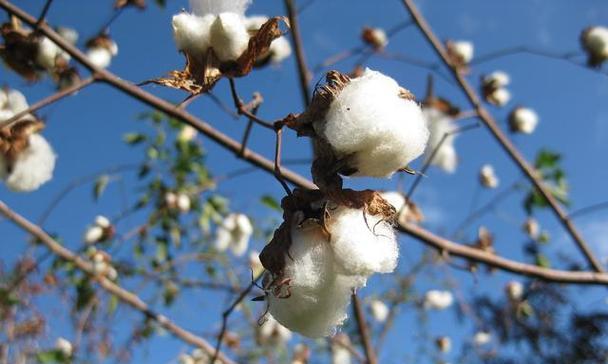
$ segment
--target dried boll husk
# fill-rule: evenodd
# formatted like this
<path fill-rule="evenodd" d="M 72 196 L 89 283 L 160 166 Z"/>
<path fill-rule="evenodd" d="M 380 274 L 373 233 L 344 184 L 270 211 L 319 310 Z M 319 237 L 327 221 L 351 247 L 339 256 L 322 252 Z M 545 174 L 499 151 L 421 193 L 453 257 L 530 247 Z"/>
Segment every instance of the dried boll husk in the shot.
<path fill-rule="evenodd" d="M 43 70 L 45 69 L 37 64 L 36 59 L 38 52 L 38 37 L 29 30 L 22 27 L 20 21 L 13 18 L 11 22 L 0 25 L 0 34 L 4 41 L 0 48 L 0 56 L 7 66 L 29 82 L 34 82 L 40 79 Z"/>
<path fill-rule="evenodd" d="M 338 326 L 346 319 L 346 311 L 352 291 L 365 286 L 367 277 L 375 272 L 388 273 L 394 270 L 398 256 L 398 249 L 391 222 L 396 210 L 376 192 L 345 190 L 331 198 L 318 190 L 295 190 L 293 194 L 283 199 L 284 221 L 276 231 L 273 238 L 260 255 L 260 260 L 269 273 L 265 276 L 264 286 L 268 293 L 269 311 L 281 324 L 308 337 L 319 337 L 333 334 Z"/>
<path fill-rule="evenodd" d="M 394 173 L 404 168 L 414 159 L 423 153 L 429 134 L 420 109 L 412 94 L 399 86 L 395 80 L 378 72 L 367 69 L 360 78 L 352 78 L 337 71 L 328 72 L 326 78 L 328 84 L 317 89 L 312 102 L 306 111 L 288 121 L 287 125 L 297 130 L 298 134 L 312 137 L 315 148 L 315 156 L 312 168 L 313 180 L 322 190 L 341 189 L 341 179 L 339 175 L 354 176 L 390 177 Z"/>

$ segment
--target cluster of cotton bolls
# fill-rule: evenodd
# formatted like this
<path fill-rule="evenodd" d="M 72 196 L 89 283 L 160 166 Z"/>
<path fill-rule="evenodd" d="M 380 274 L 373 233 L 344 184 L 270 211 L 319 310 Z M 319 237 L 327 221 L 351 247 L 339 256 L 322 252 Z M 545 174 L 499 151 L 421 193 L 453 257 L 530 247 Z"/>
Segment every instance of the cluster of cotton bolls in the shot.
<path fill-rule="evenodd" d="M 429 129 L 430 135 L 425 153 L 426 161 L 430 160 L 430 164 L 436 166 L 444 171 L 448 173 L 454 173 L 458 164 L 458 158 L 454 144 L 457 135 L 453 117 L 436 108 L 430 106 L 423 108 L 423 114 Z"/>
<path fill-rule="evenodd" d="M 189 196 L 185 193 L 181 192 L 174 192 L 170 191 L 165 193 L 164 200 L 165 198 L 165 204 L 169 209 L 176 210 L 180 212 L 185 213 L 189 212 L 191 208 L 191 200 Z"/>
<path fill-rule="evenodd" d="M 484 187 L 489 189 L 493 189 L 497 188 L 499 184 L 499 180 L 495 173 L 493 166 L 489 164 L 485 164 L 480 168 L 479 177 L 480 184 Z"/>
<path fill-rule="evenodd" d="M 588 55 L 588 64 L 593 67 L 600 67 L 608 58 L 608 28 L 601 26 L 593 26 L 585 29 L 581 35 L 581 43 Z"/>
<path fill-rule="evenodd" d="M 247 250 L 249 243 L 249 241 L 253 233 L 253 227 L 250 220 L 246 215 L 237 213 L 231 213 L 225 217 L 221 224 L 218 227 L 216 231 L 215 247 L 220 253 L 230 249 L 233 254 L 238 257 L 242 256 Z"/>
<path fill-rule="evenodd" d="M 29 108 L 28 104 L 24 95 L 16 90 L 0 90 L 0 179 L 4 181 L 8 188 L 17 192 L 29 192 L 37 189 L 52 178 L 56 156 L 51 146 L 39 132 L 44 128 L 44 124 L 30 114 L 24 116 L 11 125 L 2 127 L 2 122 L 6 121 Z"/>
<path fill-rule="evenodd" d="M 265 276 L 264 285 L 269 291 L 269 311 L 275 319 L 291 330 L 309 337 L 331 336 L 347 317 L 346 311 L 352 292 L 364 286 L 369 276 L 374 273 L 390 273 L 395 269 L 398 257 L 398 247 L 391 223 L 379 210 L 385 209 L 394 215 L 394 209 L 378 196 L 374 208 L 352 208 L 324 198 L 319 191 L 307 191 L 295 190 L 293 196 L 285 197 L 283 201 L 286 218 L 269 245 L 262 251 L 261 258 L 263 264 L 270 273 Z"/>
<path fill-rule="evenodd" d="M 112 60 L 118 53 L 118 44 L 107 34 L 101 34 L 87 41 L 86 46 L 87 50 L 86 55 L 90 62 L 99 68 L 106 68 L 110 66 Z"/>
<path fill-rule="evenodd" d="M 112 238 L 114 234 L 114 228 L 109 219 L 105 217 L 100 215 L 95 218 L 94 224 L 88 227 L 85 232 L 83 238 L 84 242 L 88 244 L 95 244 Z"/>
<path fill-rule="evenodd" d="M 92 264 L 93 273 L 100 276 L 104 276 L 109 279 L 114 281 L 118 279 L 118 273 L 116 269 L 112 266 L 111 261 L 112 261 L 111 257 L 108 253 L 98 249 L 93 246 L 89 246 L 86 251 L 86 256 L 91 260 Z"/>
<path fill-rule="evenodd" d="M 245 17 L 245 12 L 252 0 L 190 0 L 191 13 L 183 12 L 174 16 L 172 22 L 174 38 L 178 49 L 195 59 L 202 60 L 207 54 L 208 50 L 212 49 L 215 56 L 222 62 L 236 61 L 248 48 L 250 37 L 258 31 L 269 18 L 262 16 Z M 275 63 L 287 58 L 291 53 L 289 42 L 283 37 L 279 37 L 272 42 L 268 54 L 264 56 Z"/>
<path fill-rule="evenodd" d="M 426 309 L 443 310 L 451 306 L 453 302 L 453 297 L 452 293 L 448 291 L 436 290 L 430 290 L 424 294 L 423 307 Z"/>
<path fill-rule="evenodd" d="M 310 107 L 297 118 L 301 129 L 310 129 L 298 131 L 314 136 L 314 141 L 318 146 L 313 169 L 324 170 L 330 174 L 337 172 L 344 175 L 379 177 L 389 177 L 397 171 L 402 169 L 423 153 L 428 139 L 429 133 L 419 105 L 415 101 L 413 95 L 403 88 L 393 79 L 377 71 L 366 69 L 361 76 L 353 79 L 336 71 L 332 71 L 327 74 L 327 85 L 317 90 Z M 323 187 L 324 182 L 313 172 L 314 179 Z"/>
<path fill-rule="evenodd" d="M 510 78 L 508 74 L 502 71 L 496 71 L 488 75 L 487 75 L 482 78 L 482 92 L 487 102 L 500 107 L 505 105 L 511 100 L 511 92 L 506 88 L 510 83 Z"/>
<path fill-rule="evenodd" d="M 536 128 L 539 119 L 537 113 L 532 109 L 519 106 L 521 107 L 517 107 L 510 113 L 508 118 L 510 130 L 515 133 L 532 134 Z"/>

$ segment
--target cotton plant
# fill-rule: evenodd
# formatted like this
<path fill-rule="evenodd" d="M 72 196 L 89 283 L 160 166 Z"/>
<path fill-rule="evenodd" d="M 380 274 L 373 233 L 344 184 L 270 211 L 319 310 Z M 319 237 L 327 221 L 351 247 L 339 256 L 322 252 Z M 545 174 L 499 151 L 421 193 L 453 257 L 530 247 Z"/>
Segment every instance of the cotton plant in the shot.
<path fill-rule="evenodd" d="M 508 117 L 509 125 L 511 132 L 515 133 L 528 134 L 532 134 L 535 130 L 537 126 L 539 119 L 538 114 L 532 109 L 525 107 L 519 106 L 512 110 Z"/>
<path fill-rule="evenodd" d="M 87 227 L 83 236 L 83 241 L 87 244 L 94 244 L 111 239 L 114 234 L 114 228 L 112 224 L 108 218 L 99 214 L 95 219 L 93 224 Z"/>
<path fill-rule="evenodd" d="M 452 116 L 437 108 L 431 106 L 423 108 L 423 115 L 430 131 L 430 135 L 425 152 L 425 156 L 427 163 L 430 159 L 430 164 L 439 168 L 448 173 L 455 173 L 458 163 L 458 156 L 454 144 L 457 134 L 455 133 L 456 127 Z"/>
<path fill-rule="evenodd" d="M 320 191 L 295 190 L 293 194 L 283 199 L 284 221 L 276 231 L 273 238 L 259 256 L 268 273 L 264 276 L 263 285 L 268 292 L 267 297 L 270 314 L 284 326 L 305 336 L 314 338 L 333 335 L 347 317 L 346 310 L 353 292 L 365 286 L 368 278 L 375 273 L 390 273 L 396 268 L 398 256 L 398 246 L 392 225 L 395 209 L 377 193 L 372 191 L 358 192 L 346 189 L 340 201 L 331 200 Z"/>
<path fill-rule="evenodd" d="M 451 292 L 442 290 L 430 290 L 425 293 L 423 301 L 423 307 L 428 310 L 432 309 L 435 310 L 443 310 L 451 306 L 453 302 L 453 296 Z"/>
<path fill-rule="evenodd" d="M 482 94 L 487 102 L 498 107 L 505 106 L 511 99 L 511 93 L 507 87 L 510 83 L 510 76 L 503 71 L 496 71 L 488 75 L 487 75 L 482 78 Z"/>
<path fill-rule="evenodd" d="M 109 67 L 114 57 L 118 56 L 118 44 L 107 34 L 101 34 L 87 41 L 86 46 L 86 55 L 89 61 L 98 68 L 106 69 L 105 68 Z"/>
<path fill-rule="evenodd" d="M 29 106 L 25 97 L 22 93 L 16 90 L 0 90 L 0 178 L 10 190 L 17 192 L 30 192 L 36 190 L 41 186 L 52 179 L 56 157 L 52 147 L 40 133 L 44 128 L 44 124 L 29 113 L 7 126 L 2 123 L 27 110 Z"/>
<path fill-rule="evenodd" d="M 497 177 L 493 166 L 489 164 L 485 164 L 480 168 L 479 175 L 479 180 L 481 185 L 485 188 L 492 189 L 496 189 L 499 184 L 499 178 Z"/>
<path fill-rule="evenodd" d="M 592 26 L 583 31 L 580 37 L 581 45 L 586 52 L 588 57 L 588 65 L 591 67 L 600 67 L 608 58 L 608 27 L 602 26 Z"/>
<path fill-rule="evenodd" d="M 244 255 L 248 248 L 249 242 L 253 233 L 253 226 L 249 218 L 245 214 L 237 213 L 231 213 L 225 217 L 221 223 L 217 228 L 216 232 L 215 247 L 217 251 L 222 252 L 230 249 L 233 254 L 238 257 Z"/>
<path fill-rule="evenodd" d="M 338 175 L 351 176 L 388 177 L 407 168 L 408 164 L 423 154 L 429 136 L 429 132 L 420 107 L 410 92 L 403 88 L 393 79 L 377 71 L 366 69 L 360 77 L 353 78 L 336 71 L 331 71 L 326 75 L 327 85 L 317 89 L 311 104 L 306 111 L 288 122 L 289 126 L 297 130 L 299 135 L 311 136 L 315 145 L 315 156 L 312 168 L 314 182 L 322 189 L 339 188 L 340 182 Z"/>

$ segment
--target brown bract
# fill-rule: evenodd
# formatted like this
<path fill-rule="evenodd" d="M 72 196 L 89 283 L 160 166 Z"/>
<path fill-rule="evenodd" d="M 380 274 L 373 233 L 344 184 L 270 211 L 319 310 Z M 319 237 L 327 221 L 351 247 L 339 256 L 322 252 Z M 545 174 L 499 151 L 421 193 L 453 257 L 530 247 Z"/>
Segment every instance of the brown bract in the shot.
<path fill-rule="evenodd" d="M 129 6 L 133 6 L 143 10 L 144 9 L 146 8 L 146 4 L 145 0 L 116 0 L 115 5 L 114 3 L 114 8 L 119 9 Z"/>
<path fill-rule="evenodd" d="M 115 47 L 115 43 L 112 39 L 108 34 L 100 34 L 88 40 L 85 45 L 88 49 L 99 48 L 103 48 L 111 52 L 112 52 Z"/>
<path fill-rule="evenodd" d="M 36 64 L 35 61 L 38 50 L 38 37 L 30 31 L 21 27 L 19 22 L 14 21 L 0 25 L 0 34 L 3 39 L 3 43 L 0 47 L 0 56 L 9 68 L 10 68 L 26 80 L 32 82 L 37 81 L 40 77 L 40 73 L 43 69 Z"/>
<path fill-rule="evenodd" d="M 271 43 L 275 39 L 283 35 L 280 26 L 281 21 L 287 24 L 286 18 L 281 17 L 275 17 L 268 20 L 249 40 L 248 46 L 244 53 L 235 61 L 221 62 L 216 56 L 211 47 L 202 58 L 198 59 L 190 55 L 186 54 L 186 68 L 182 71 L 173 70 L 169 73 L 169 77 L 156 79 L 143 82 L 142 84 L 154 83 L 168 87 L 184 90 L 192 95 L 204 93 L 211 89 L 222 77 L 229 77 L 233 78 L 245 76 L 250 73 L 257 61 L 267 54 Z"/>
<path fill-rule="evenodd" d="M 295 189 L 291 195 L 284 197 L 281 203 L 284 221 L 275 232 L 273 238 L 260 254 L 260 260 L 265 269 L 272 273 L 273 277 L 278 278 L 282 276 L 292 242 L 292 229 L 310 228 L 314 226 L 330 240 L 331 236 L 328 227 L 332 222 L 332 211 L 341 206 L 348 208 L 362 210 L 365 214 L 384 217 L 383 219 L 392 221 L 396 214 L 396 209 L 377 192 L 372 190 L 357 191 L 349 189 L 342 190 L 330 196 L 320 190 L 313 190 Z"/>
<path fill-rule="evenodd" d="M 20 121 L 0 129 L 0 152 L 4 157 L 7 163 L 7 167 L 9 171 L 12 169 L 12 165 L 19 154 L 29 146 L 29 136 L 39 132 L 44 128 L 44 124 L 42 121 L 34 119 L 29 119 Z"/>

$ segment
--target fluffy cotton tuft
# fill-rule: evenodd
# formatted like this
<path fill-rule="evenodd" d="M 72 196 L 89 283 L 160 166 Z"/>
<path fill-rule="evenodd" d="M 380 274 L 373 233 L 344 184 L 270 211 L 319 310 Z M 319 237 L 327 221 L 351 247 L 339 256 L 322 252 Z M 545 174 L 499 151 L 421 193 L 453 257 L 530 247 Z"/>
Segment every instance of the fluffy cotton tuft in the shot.
<path fill-rule="evenodd" d="M 173 34 L 178 49 L 195 57 L 202 57 L 211 44 L 210 35 L 211 26 L 216 18 L 214 15 L 199 16 L 189 13 L 183 12 L 174 16 L 172 20 Z"/>
<path fill-rule="evenodd" d="M 62 353 L 63 356 L 67 358 L 71 357 L 73 353 L 73 346 L 71 342 L 66 339 L 62 337 L 61 337 L 56 340 L 55 345 L 56 350 L 57 350 Z"/>
<path fill-rule="evenodd" d="M 52 148 L 43 136 L 36 134 L 31 134 L 28 140 L 29 146 L 19 154 L 13 164 L 12 170 L 5 180 L 6 185 L 12 190 L 18 192 L 28 192 L 36 190 L 43 184 L 47 182 L 51 179 L 55 165 L 56 156 Z"/>
<path fill-rule="evenodd" d="M 442 310 L 447 308 L 451 306 L 453 302 L 453 296 L 450 291 L 431 290 L 425 293 L 423 305 L 425 309 L 431 309 Z"/>
<path fill-rule="evenodd" d="M 217 229 L 216 236 L 215 246 L 218 251 L 222 252 L 230 248 L 232 252 L 236 256 L 241 256 L 247 251 L 249 240 L 253 232 L 253 227 L 249 219 L 246 215 L 233 213 L 228 215 Z"/>
<path fill-rule="evenodd" d="M 328 227 L 331 235 L 331 242 L 338 272 L 347 275 L 370 275 L 374 273 L 390 273 L 395 269 L 399 255 L 398 244 L 391 223 L 383 220 L 381 216 L 366 214 L 361 210 L 340 207 L 336 210 L 331 212 L 333 223 Z"/>
<path fill-rule="evenodd" d="M 590 55 L 589 63 L 593 66 L 598 66 L 608 58 L 608 27 L 596 26 L 589 28 L 583 32 L 582 40 L 583 46 Z"/>
<path fill-rule="evenodd" d="M 271 315 L 267 315 L 264 322 L 259 329 L 260 342 L 265 344 L 274 345 L 284 345 L 290 340 L 292 336 L 292 332 L 288 329 L 282 325 Z"/>
<path fill-rule="evenodd" d="M 486 164 L 481 167 L 479 174 L 479 179 L 482 186 L 488 188 L 493 189 L 497 188 L 499 184 L 499 180 L 495 173 L 494 169 L 492 165 Z"/>
<path fill-rule="evenodd" d="M 186 213 L 190 211 L 191 205 L 191 200 L 190 198 L 187 194 L 181 193 L 177 195 L 177 200 L 176 205 L 180 212 Z"/>
<path fill-rule="evenodd" d="M 370 309 L 372 316 L 376 321 L 381 323 L 386 321 L 388 317 L 389 313 L 389 309 L 387 305 L 383 302 L 379 300 L 375 299 L 377 300 L 372 300 L 370 303 Z"/>
<path fill-rule="evenodd" d="M 405 196 L 401 192 L 393 191 L 384 191 L 386 192 L 381 192 L 381 197 L 394 207 L 397 212 L 398 212 L 405 206 L 406 202 Z"/>
<path fill-rule="evenodd" d="M 467 64 L 473 59 L 474 51 L 474 46 L 472 42 L 468 41 L 455 41 L 450 43 L 450 48 L 453 53 L 462 63 Z"/>
<path fill-rule="evenodd" d="M 99 68 L 108 68 L 111 63 L 112 57 L 113 57 L 110 51 L 104 48 L 100 47 L 95 47 L 89 49 L 86 54 L 86 55 L 90 62 L 94 65 Z"/>
<path fill-rule="evenodd" d="M 203 16 L 209 14 L 218 15 L 222 13 L 229 12 L 243 16 L 252 1 L 253 0 L 189 0 L 191 11 L 198 16 Z"/>
<path fill-rule="evenodd" d="M 524 292 L 524 288 L 522 283 L 518 281 L 509 281 L 505 287 L 505 291 L 507 295 L 508 298 L 513 301 L 520 301 L 523 296 Z"/>
<path fill-rule="evenodd" d="M 483 331 L 479 331 L 474 335 L 473 339 L 473 343 L 478 346 L 481 346 L 489 343 L 492 339 L 491 333 Z"/>
<path fill-rule="evenodd" d="M 510 77 L 506 72 L 502 71 L 495 71 L 490 74 L 484 77 L 483 82 L 486 84 L 492 84 L 496 86 L 497 87 L 504 87 L 510 84 Z"/>
<path fill-rule="evenodd" d="M 513 110 L 509 116 L 509 123 L 511 131 L 519 133 L 529 134 L 533 133 L 538 123 L 538 116 L 535 111 L 529 108 L 522 107 L 518 107 Z"/>
<path fill-rule="evenodd" d="M 211 30 L 210 37 L 212 46 L 216 55 L 220 61 L 231 61 L 235 60 L 247 49 L 249 41 L 249 35 L 242 16 L 234 13 L 227 12 L 219 14 L 211 26 Z"/>
<path fill-rule="evenodd" d="M 399 97 L 403 90 L 395 80 L 376 71 L 366 69 L 362 76 L 351 80 L 332 102 L 324 120 L 313 123 L 315 130 L 326 139 L 340 157 L 353 155 L 354 166 L 358 171 L 354 174 L 359 176 L 388 177 L 401 168 L 406 166 L 423 153 L 429 136 L 428 130 L 420 108 L 415 101 Z"/>
<path fill-rule="evenodd" d="M 454 173 L 458 163 L 458 159 L 454 144 L 457 135 L 453 133 L 456 128 L 452 118 L 439 110 L 430 107 L 423 109 L 423 114 L 428 126 L 430 132 L 430 136 L 428 142 L 425 153 L 425 157 L 428 162 L 435 149 L 439 148 L 433 157 L 431 164 L 438 167 L 448 173 Z"/>
<path fill-rule="evenodd" d="M 70 55 L 65 52 L 56 44 L 47 37 L 42 37 L 38 43 L 38 50 L 36 56 L 36 63 L 47 70 L 51 71 L 55 68 L 58 57 L 63 58 L 66 62 L 70 60 Z"/>

